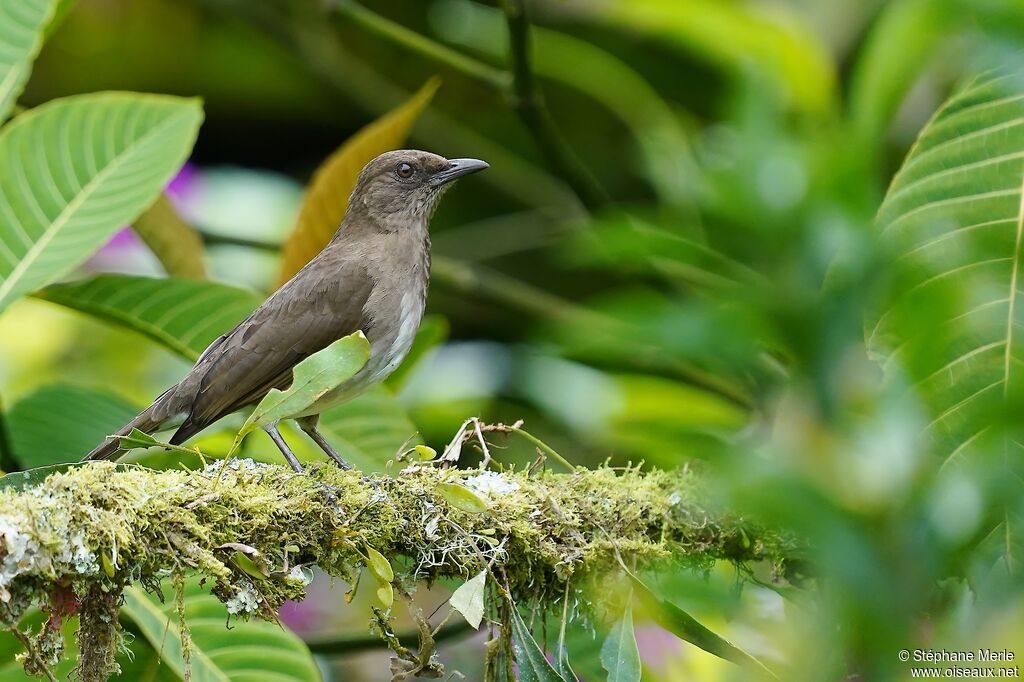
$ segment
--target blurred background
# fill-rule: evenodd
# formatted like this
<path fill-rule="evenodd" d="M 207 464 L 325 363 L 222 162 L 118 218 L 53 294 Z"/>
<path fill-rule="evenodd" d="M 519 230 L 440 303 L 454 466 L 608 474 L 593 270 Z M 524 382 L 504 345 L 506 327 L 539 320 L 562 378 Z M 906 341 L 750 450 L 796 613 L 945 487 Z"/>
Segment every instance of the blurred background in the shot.
<path fill-rule="evenodd" d="M 941 472 L 933 443 L 923 437 L 929 406 L 869 358 L 864 327 L 898 273 L 876 238 L 875 217 L 894 175 L 923 126 L 955 89 L 992 66 L 1020 69 L 1024 11 L 1014 0 L 545 0 L 529 3 L 533 75 L 543 100 L 532 108 L 509 78 L 509 31 L 499 3 L 468 0 L 297 1 L 195 0 L 78 0 L 46 43 L 21 102 L 28 107 L 68 94 L 110 89 L 200 96 L 207 114 L 193 156 L 168 190 L 179 212 L 203 234 L 210 278 L 267 294 L 276 286 L 281 246 L 291 231 L 312 171 L 340 144 L 439 74 L 442 85 L 410 134 L 408 145 L 450 156 L 483 157 L 492 168 L 450 191 L 432 223 L 434 263 L 425 354 L 390 385 L 403 420 L 384 440 L 395 451 L 414 430 L 440 451 L 467 417 L 524 424 L 574 463 L 705 467 L 723 506 L 784 526 L 809 540 L 812 575 L 804 584 L 773 584 L 769 569 L 748 575 L 730 566 L 657 575 L 662 591 L 705 623 L 795 680 L 908 679 L 900 648 L 1024 648 L 1020 558 L 1009 526 L 1024 497 L 992 468 L 1005 451 L 995 443 L 971 466 Z M 126 418 L 183 374 L 189 363 L 139 335 L 40 300 L 25 299 L 0 316 L 0 389 L 15 452 L 31 450 L 39 427 L 18 416 L 58 392 L 66 407 L 96 402 Z M 281 618 L 306 640 L 336 643 L 319 660 L 328 679 L 380 680 L 387 654 L 364 639 L 368 609 L 343 603 L 343 587 L 317 578 L 306 603 L 288 606 Z M 744 680 L 744 672 L 647 624 L 637 626 L 646 680 Z M 128 228 L 91 259 L 85 270 L 163 276 L 162 264 Z M 597 656 L 605 624 L 582 620 L 571 634 L 574 667 L 586 680 L 603 679 Z M 441 646 L 442 661 L 479 680 L 484 639 L 463 634 Z M 534 452 L 520 443 L 497 444 L 505 462 L 528 462 Z M 230 442 L 230 426 L 199 441 L 213 453 Z M 270 456 L 268 442 L 252 437 L 245 454 Z M 442 604 L 444 585 L 424 603 Z"/>

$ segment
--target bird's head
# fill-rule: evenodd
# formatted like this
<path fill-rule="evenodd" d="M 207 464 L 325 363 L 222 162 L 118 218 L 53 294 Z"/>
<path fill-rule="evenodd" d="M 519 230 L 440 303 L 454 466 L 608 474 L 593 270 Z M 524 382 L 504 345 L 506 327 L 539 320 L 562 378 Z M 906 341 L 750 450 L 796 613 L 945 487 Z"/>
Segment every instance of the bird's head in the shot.
<path fill-rule="evenodd" d="M 457 178 L 489 168 L 488 163 L 475 159 L 448 159 L 432 153 L 418 150 L 396 150 L 384 153 L 369 162 L 361 172 L 350 200 L 350 209 L 371 217 L 384 229 L 391 231 L 413 222 L 424 222 L 428 220 L 440 195 Z"/>

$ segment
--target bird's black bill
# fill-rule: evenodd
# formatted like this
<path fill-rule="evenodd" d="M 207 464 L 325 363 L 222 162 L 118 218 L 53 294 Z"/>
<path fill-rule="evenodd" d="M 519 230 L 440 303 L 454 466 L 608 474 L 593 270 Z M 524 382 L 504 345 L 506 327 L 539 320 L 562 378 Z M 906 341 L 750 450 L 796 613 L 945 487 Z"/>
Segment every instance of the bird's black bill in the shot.
<path fill-rule="evenodd" d="M 430 179 L 431 184 L 438 186 L 446 184 L 463 176 L 487 169 L 489 164 L 481 160 L 469 158 L 451 159 L 448 168 L 434 174 Z"/>

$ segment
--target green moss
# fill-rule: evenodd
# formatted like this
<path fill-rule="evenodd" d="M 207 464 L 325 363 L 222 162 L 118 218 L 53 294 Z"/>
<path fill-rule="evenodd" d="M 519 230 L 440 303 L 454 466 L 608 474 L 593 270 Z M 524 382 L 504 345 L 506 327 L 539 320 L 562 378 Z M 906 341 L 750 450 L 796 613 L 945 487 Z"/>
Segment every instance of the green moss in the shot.
<path fill-rule="evenodd" d="M 151 587 L 169 573 L 196 572 L 214 580 L 214 592 L 235 614 L 273 618 L 282 601 L 303 598 L 306 580 L 300 567 L 313 566 L 354 583 L 368 546 L 408 567 L 398 582 L 472 576 L 492 561 L 515 599 L 554 600 L 563 594 L 567 583 L 598 575 L 617 564 L 617 553 L 638 567 L 680 557 L 701 567 L 719 559 L 781 561 L 789 549 L 779 537 L 703 508 L 701 480 L 690 471 L 580 470 L 570 474 L 487 474 L 428 465 L 411 467 L 395 477 L 367 480 L 360 474 L 322 465 L 298 475 L 285 468 L 235 460 L 221 472 L 220 463 L 202 471 L 155 471 L 96 463 L 51 476 L 43 485 L 24 491 L 0 490 L 0 600 L 4 626 L 12 626 L 30 603 L 44 604 L 54 590 L 72 585 L 82 604 L 82 678 L 103 679 L 114 669 L 113 653 L 118 643 L 116 604 L 124 585 L 135 581 Z M 454 508 L 436 488 L 444 481 L 467 485 L 488 503 L 485 512 L 474 513 Z M 253 560 L 238 566 L 239 544 Z M 264 579 L 253 578 L 254 565 L 266 574 Z"/>

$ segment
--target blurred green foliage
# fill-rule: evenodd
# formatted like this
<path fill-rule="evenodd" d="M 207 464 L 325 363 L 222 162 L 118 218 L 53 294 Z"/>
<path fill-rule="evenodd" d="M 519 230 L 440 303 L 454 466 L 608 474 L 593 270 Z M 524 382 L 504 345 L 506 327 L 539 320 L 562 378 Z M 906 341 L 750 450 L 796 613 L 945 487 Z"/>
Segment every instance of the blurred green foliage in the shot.
<path fill-rule="evenodd" d="M 703 466 L 710 472 L 719 504 L 779 524 L 809 540 L 807 578 L 797 586 L 778 582 L 762 567 L 742 576 L 726 566 L 697 581 L 682 571 L 651 576 L 655 590 L 791 680 L 907 679 L 899 649 L 1018 648 L 1024 637 L 1022 452 L 1018 292 L 1024 152 L 1023 9 L 1012 0 L 775 1 L 676 0 L 542 1 L 530 3 L 532 73 L 543 96 L 540 128 L 512 77 L 509 32 L 500 2 L 392 0 L 371 3 L 214 0 L 81 1 L 63 10 L 19 101 L 28 108 L 68 94 L 113 88 L 203 97 L 205 118 L 189 165 L 168 190 L 182 216 L 203 232 L 212 283 L 101 277 L 51 287 L 12 304 L 0 319 L 0 382 L 9 466 L 54 462 L 53 454 L 91 447 L 102 419 L 75 405 L 111 405 L 109 424 L 171 383 L 186 367 L 152 340 L 189 358 L 277 282 L 279 246 L 294 227 L 304 184 L 330 151 L 439 73 L 444 83 L 412 132 L 410 144 L 453 156 L 479 156 L 493 165 L 472 189 L 456 189 L 435 217 L 431 311 L 440 321 L 399 383 L 324 420 L 325 433 L 368 467 L 383 464 L 416 429 L 439 451 L 469 414 L 489 422 L 525 419 L 533 432 L 579 463 L 645 461 L 650 467 Z M 636 614 L 636 632 L 646 680 L 745 680 L 750 674 L 665 635 Z M 80 269 L 159 275 L 162 267 L 131 234 L 122 234 Z M 572 624 L 566 638 L 576 671 L 600 680 L 600 640 L 619 615 Z M 196 318 L 174 318 L 174 307 L 141 295 L 142 286 L 159 286 L 168 300 L 189 299 L 188 286 L 229 292 L 188 309 Z M 441 651 L 472 677 L 482 646 Z M 532 461 L 532 450 L 513 440 L 494 455 L 505 463 Z M 241 420 L 203 439 L 204 450 L 224 452 Z M 346 657 L 332 671 L 373 680 L 375 667 Z M 38 450 L 41 426 L 64 429 L 48 453 Z M 53 306 L 54 302 L 111 323 L 107 327 Z M 119 281 L 120 301 L 102 293 L 106 283 Z M 43 419 L 57 409 L 69 415 L 58 424 Z"/>

